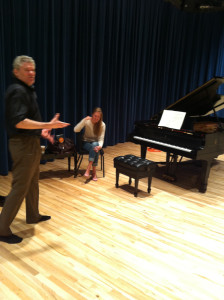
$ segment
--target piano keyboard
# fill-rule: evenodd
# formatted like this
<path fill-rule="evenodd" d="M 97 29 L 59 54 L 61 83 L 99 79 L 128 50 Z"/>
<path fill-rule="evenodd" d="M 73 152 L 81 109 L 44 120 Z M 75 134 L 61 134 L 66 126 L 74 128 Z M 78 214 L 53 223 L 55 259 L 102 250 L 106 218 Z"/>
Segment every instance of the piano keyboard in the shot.
<path fill-rule="evenodd" d="M 169 144 L 161 142 L 154 140 L 144 138 L 137 136 L 133 136 L 134 139 L 143 141 L 159 145 L 175 149 L 190 153 L 194 150 L 186 148 L 185 148 L 174 145 Z"/>

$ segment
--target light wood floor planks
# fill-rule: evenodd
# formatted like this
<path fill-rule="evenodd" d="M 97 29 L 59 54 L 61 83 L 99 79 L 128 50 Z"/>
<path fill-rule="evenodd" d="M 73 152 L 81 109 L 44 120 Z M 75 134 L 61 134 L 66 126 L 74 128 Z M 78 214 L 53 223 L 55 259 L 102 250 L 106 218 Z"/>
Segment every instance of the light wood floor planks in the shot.
<path fill-rule="evenodd" d="M 197 191 L 197 179 L 201 169 L 191 165 L 183 165 L 177 170 L 178 178 L 177 183 L 167 183 L 160 178 L 164 167 L 160 167 L 153 178 L 151 194 L 147 194 L 147 179 L 140 180 L 138 198 L 133 197 L 134 183 L 128 187 L 128 178 L 124 175 L 120 174 L 119 189 L 115 189 L 115 170 L 113 166 L 113 158 L 119 155 L 129 154 L 140 155 L 140 147 L 131 143 L 126 143 L 105 148 L 105 161 L 106 177 L 102 178 L 102 171 L 98 171 L 99 180 L 86 182 L 82 176 L 74 178 L 72 172 L 67 172 L 67 159 L 54 161 L 40 166 L 40 213 L 52 215 L 52 220 L 36 225 L 26 225 L 25 220 L 25 205 L 23 204 L 11 227 L 14 233 L 24 237 L 23 243 L 16 245 L 0 244 L 0 299 L 76 299 L 123 300 L 127 299 L 138 300 L 166 300 L 170 299 L 181 300 L 224 300 L 224 156 L 220 156 L 211 169 L 208 188 L 204 195 Z M 11 173 L 7 176 L 0 176 L 0 195 L 7 195 L 10 189 Z M 161 152 L 147 152 L 147 158 L 156 161 L 164 160 L 165 154 Z M 87 164 L 86 157 L 81 166 L 82 174 Z"/>

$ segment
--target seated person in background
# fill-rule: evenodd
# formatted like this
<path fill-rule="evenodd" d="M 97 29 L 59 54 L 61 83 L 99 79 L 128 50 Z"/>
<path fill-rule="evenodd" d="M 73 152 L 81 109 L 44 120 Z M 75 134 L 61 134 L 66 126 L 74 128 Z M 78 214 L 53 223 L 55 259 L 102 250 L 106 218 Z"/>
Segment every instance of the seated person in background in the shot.
<path fill-rule="evenodd" d="M 81 120 L 74 128 L 74 132 L 79 132 L 84 128 L 83 142 L 82 147 L 89 152 L 89 162 L 88 166 L 84 175 L 85 177 L 89 177 L 91 168 L 92 166 L 92 180 L 97 181 L 96 171 L 96 167 L 98 163 L 99 152 L 103 145 L 104 141 L 105 132 L 106 126 L 104 122 L 103 121 L 103 114 L 101 108 L 95 108 L 92 113 L 92 117 L 88 116 Z"/>

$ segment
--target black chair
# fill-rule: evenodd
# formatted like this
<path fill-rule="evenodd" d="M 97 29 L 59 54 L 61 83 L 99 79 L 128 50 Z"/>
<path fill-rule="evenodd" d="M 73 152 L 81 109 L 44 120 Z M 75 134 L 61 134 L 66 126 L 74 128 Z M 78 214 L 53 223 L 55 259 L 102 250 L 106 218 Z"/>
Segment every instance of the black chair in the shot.
<path fill-rule="evenodd" d="M 76 135 L 76 143 L 75 160 L 74 173 L 74 177 L 77 177 L 80 166 L 82 162 L 84 154 L 85 155 L 89 155 L 89 152 L 86 150 L 82 148 L 82 141 L 83 133 L 81 132 L 77 132 Z M 101 162 L 101 169 L 103 172 L 103 177 L 105 177 L 105 173 L 104 158 L 104 152 L 102 148 L 99 153 L 100 154 Z"/>

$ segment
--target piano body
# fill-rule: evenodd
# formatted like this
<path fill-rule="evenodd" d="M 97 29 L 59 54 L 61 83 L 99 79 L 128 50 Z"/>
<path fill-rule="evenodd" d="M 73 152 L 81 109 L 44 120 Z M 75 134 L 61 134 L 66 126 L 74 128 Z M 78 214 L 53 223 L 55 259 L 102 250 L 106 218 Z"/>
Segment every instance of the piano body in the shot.
<path fill-rule="evenodd" d="M 182 126 L 180 130 L 158 126 L 162 115 L 162 111 L 147 121 L 136 121 L 134 130 L 131 134 L 129 140 L 134 143 L 141 145 L 141 157 L 145 159 L 147 147 L 158 149 L 166 152 L 166 173 L 164 177 L 171 180 L 177 180 L 174 174 L 176 167 L 183 157 L 189 158 L 193 160 L 202 167 L 201 172 L 199 190 L 201 192 L 206 192 L 208 179 L 210 171 L 211 164 L 214 158 L 224 153 L 224 120 L 217 117 L 216 112 L 224 107 L 224 96 L 217 95 L 217 90 L 220 85 L 224 83 L 224 77 L 215 77 L 166 108 L 168 110 L 187 112 Z"/>

